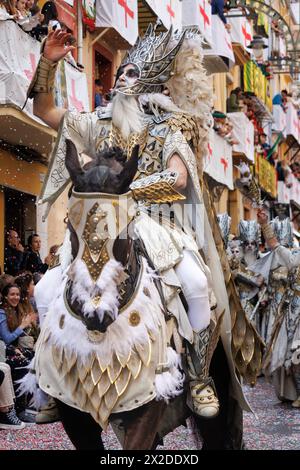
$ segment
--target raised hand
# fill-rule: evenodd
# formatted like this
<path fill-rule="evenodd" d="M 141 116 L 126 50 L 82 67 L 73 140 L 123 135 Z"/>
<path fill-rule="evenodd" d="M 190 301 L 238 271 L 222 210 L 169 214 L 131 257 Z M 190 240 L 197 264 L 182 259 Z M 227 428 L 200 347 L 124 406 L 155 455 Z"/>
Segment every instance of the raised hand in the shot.
<path fill-rule="evenodd" d="M 67 53 L 75 48 L 74 46 L 68 45 L 68 41 L 72 35 L 69 33 L 67 33 L 60 30 L 54 30 L 56 31 L 51 31 L 48 35 L 46 40 L 43 54 L 45 58 L 51 61 L 56 62 L 65 57 Z"/>
<path fill-rule="evenodd" d="M 263 209 L 258 209 L 257 214 L 257 220 L 260 225 L 264 225 L 268 223 L 268 217 L 266 213 Z"/>

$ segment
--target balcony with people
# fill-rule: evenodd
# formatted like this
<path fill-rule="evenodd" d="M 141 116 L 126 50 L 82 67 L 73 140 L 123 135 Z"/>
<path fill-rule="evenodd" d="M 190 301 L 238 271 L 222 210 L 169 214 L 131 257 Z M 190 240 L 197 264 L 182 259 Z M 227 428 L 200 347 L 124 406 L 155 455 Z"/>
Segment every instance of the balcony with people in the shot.
<path fill-rule="evenodd" d="M 0 98 L 0 113 L 1 145 L 8 149 L 13 148 L 21 157 L 34 159 L 46 163 L 56 135 L 55 131 L 47 126 L 33 114 L 32 101 L 27 99 L 27 91 L 36 69 L 40 57 L 41 39 L 50 31 L 65 27 L 56 19 L 48 19 L 53 17 L 52 12 L 46 21 L 47 25 L 43 24 L 48 13 L 47 4 L 55 5 L 53 2 L 46 2 L 41 12 L 30 15 L 31 11 L 35 11 L 33 6 L 28 12 L 26 9 L 18 11 L 8 7 L 10 2 L 1 2 L 0 37 L 0 75 L 1 79 Z M 79 70 L 72 55 L 61 63 L 56 78 L 54 93 L 57 105 L 70 109 L 89 110 L 86 80 L 85 74 Z M 19 23 L 20 11 L 22 18 L 32 18 L 38 15 L 40 23 L 33 22 L 34 26 L 30 30 L 26 22 Z M 25 0 L 16 3 L 18 7 L 26 6 Z M 70 34 L 70 39 L 74 44 L 75 39 Z M 28 1 L 29 6 L 34 2 Z"/>

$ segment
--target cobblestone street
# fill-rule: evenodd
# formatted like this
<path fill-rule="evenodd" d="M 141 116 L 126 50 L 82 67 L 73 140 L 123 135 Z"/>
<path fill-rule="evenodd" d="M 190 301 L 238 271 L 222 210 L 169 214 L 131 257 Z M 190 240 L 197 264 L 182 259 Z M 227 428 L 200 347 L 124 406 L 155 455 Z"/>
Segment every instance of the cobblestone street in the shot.
<path fill-rule="evenodd" d="M 300 410 L 292 408 L 289 403 L 280 403 L 274 394 L 272 386 L 260 378 L 255 388 L 245 387 L 245 392 L 255 414 L 245 413 L 244 418 L 244 438 L 247 450 L 300 450 Z M 46 425 L 28 425 L 26 429 L 12 432 L 0 430 L 0 450 L 64 450 L 73 448 L 60 423 L 54 423 Z M 163 450 L 193 450 L 197 448 L 191 430 L 181 427 L 174 432 L 168 435 Z M 113 433 L 110 430 L 102 436 L 107 450 L 121 449 Z"/>

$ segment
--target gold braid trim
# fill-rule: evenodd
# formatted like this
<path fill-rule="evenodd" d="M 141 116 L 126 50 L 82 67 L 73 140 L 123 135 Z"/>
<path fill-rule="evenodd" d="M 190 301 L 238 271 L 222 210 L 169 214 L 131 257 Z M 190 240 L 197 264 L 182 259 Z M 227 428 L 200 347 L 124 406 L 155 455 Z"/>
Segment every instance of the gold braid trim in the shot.
<path fill-rule="evenodd" d="M 199 175 L 201 181 L 200 182 L 201 188 L 202 186 L 203 158 L 206 153 L 207 149 L 208 139 L 208 133 L 207 129 L 204 129 L 199 118 L 188 114 L 174 113 L 171 118 L 167 120 L 167 122 L 173 132 L 181 131 L 185 138 L 192 148 L 195 156 Z"/>
<path fill-rule="evenodd" d="M 54 88 L 55 77 L 56 71 L 58 64 L 58 62 L 54 62 L 50 61 L 41 55 L 37 68 L 29 87 L 27 93 L 27 98 L 32 98 L 38 93 L 46 93 L 48 94 L 53 92 Z"/>
<path fill-rule="evenodd" d="M 203 190 L 203 195 L 205 204 L 217 249 L 220 259 L 222 265 L 231 314 L 231 324 L 232 340 L 231 347 L 235 365 L 238 371 L 247 383 L 254 385 L 262 368 L 262 358 L 264 347 L 264 343 L 253 325 L 249 320 L 241 304 L 231 272 L 227 255 L 225 251 L 220 229 L 217 221 L 216 212 L 208 188 L 205 184 Z"/>
<path fill-rule="evenodd" d="M 171 203 L 180 200 L 185 200 L 186 197 L 174 189 L 174 185 L 178 177 L 178 173 L 166 170 L 160 173 L 156 173 L 147 177 L 139 179 L 131 184 L 130 187 L 134 199 L 138 201 L 142 201 L 150 203 L 156 203 L 160 204 L 167 203 Z"/>
<path fill-rule="evenodd" d="M 272 224 L 266 223 L 268 224 L 261 225 L 262 232 L 266 241 L 271 239 L 276 238 L 274 231 L 271 225 Z"/>

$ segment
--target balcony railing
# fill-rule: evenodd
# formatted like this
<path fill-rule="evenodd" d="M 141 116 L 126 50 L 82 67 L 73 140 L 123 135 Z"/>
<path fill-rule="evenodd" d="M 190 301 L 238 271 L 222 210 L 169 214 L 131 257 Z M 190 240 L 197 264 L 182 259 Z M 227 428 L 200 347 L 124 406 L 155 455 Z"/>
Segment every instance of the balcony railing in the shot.
<path fill-rule="evenodd" d="M 0 104 L 12 105 L 22 110 L 26 100 L 26 92 L 33 77 L 39 60 L 41 43 L 36 40 L 26 33 L 13 21 L 0 21 L 0 67 L 1 73 Z M 60 69 L 56 77 L 56 85 L 55 94 L 56 98 L 63 102 L 63 106 L 69 109 L 75 109 L 79 111 L 89 111 L 89 106 L 86 79 L 85 74 L 76 69 L 66 61 L 62 61 Z M 24 111 L 32 118 L 37 120 L 32 111 L 32 102 L 28 99 Z"/>
<path fill-rule="evenodd" d="M 41 43 L 36 40 L 26 33 L 12 20 L 0 21 L 0 140 L 6 144 L 36 152 L 43 157 L 42 161 L 49 155 L 56 132 L 47 126 L 33 114 L 32 100 L 26 101 L 26 95 L 30 82 L 33 77 L 39 60 Z M 89 105 L 86 80 L 86 75 L 76 69 L 66 61 L 61 61 L 56 78 L 55 97 L 58 105 L 70 109 L 75 109 L 79 111 L 89 111 Z"/>

